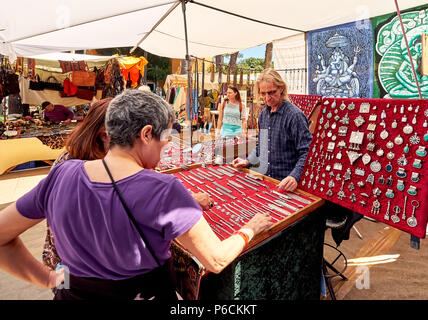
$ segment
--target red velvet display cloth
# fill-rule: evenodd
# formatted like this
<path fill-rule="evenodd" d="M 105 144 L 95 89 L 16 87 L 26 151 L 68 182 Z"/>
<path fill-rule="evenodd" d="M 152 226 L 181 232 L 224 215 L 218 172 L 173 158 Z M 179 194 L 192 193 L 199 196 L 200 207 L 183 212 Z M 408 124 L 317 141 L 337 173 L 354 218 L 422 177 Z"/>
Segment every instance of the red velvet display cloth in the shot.
<path fill-rule="evenodd" d="M 322 99 L 322 96 L 318 95 L 305 95 L 291 94 L 290 93 L 289 98 L 291 102 L 302 110 L 308 119 L 311 115 L 314 109 L 317 105 L 321 103 Z"/>
<path fill-rule="evenodd" d="M 262 207 L 270 202 L 257 196 L 257 194 L 274 202 L 278 196 L 272 193 L 271 190 L 278 191 L 276 184 L 268 181 L 256 181 L 264 186 L 256 186 L 245 180 L 245 173 L 231 169 L 227 170 L 230 166 L 214 166 L 210 165 L 206 168 L 197 168 L 180 172 L 174 174 L 183 184 L 188 190 L 194 193 L 207 192 L 216 203 L 214 207 L 209 210 L 203 212 L 204 217 L 220 240 L 227 238 L 245 225 L 254 214 L 256 208 L 260 208 L 260 211 L 269 212 L 274 222 L 280 221 L 299 210 L 309 205 L 295 199 L 286 202 L 291 206 L 296 210 L 276 205 L 287 212 L 286 214 L 273 210 L 269 211 Z M 232 176 L 224 175 L 217 177 L 213 174 L 222 174 L 218 169 L 222 168 Z M 228 182 L 233 181 L 243 187 L 242 189 L 231 186 Z M 231 191 L 229 194 L 213 183 L 215 182 Z M 199 178 L 205 174 L 210 176 L 209 178 L 215 181 Z M 237 199 L 233 199 L 220 193 L 224 191 Z M 303 195 L 299 194 L 300 197 L 312 202 L 313 200 Z M 244 185 L 245 183 L 256 189 L 256 190 Z M 203 183 L 198 182 L 191 178 L 195 178 Z M 270 197 L 269 193 L 275 195 Z"/>
<path fill-rule="evenodd" d="M 300 188 L 322 198 L 421 238 L 425 238 L 428 213 L 428 182 L 427 178 L 428 168 L 427 160 L 428 144 L 428 100 L 373 99 L 355 99 L 325 98 L 321 103 L 321 109 L 300 183 Z M 350 124 L 345 124 L 348 116 Z M 410 219 L 413 213 L 416 220 Z M 353 165 L 350 159 L 354 159 Z"/>

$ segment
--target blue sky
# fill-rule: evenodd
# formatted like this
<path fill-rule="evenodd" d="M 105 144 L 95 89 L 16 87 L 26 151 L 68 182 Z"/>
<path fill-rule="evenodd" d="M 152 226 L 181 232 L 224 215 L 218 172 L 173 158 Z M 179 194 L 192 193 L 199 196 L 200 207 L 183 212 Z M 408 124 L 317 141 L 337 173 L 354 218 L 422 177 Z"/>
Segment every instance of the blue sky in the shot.
<path fill-rule="evenodd" d="M 264 44 L 259 46 L 250 48 L 245 50 L 240 51 L 240 55 L 241 54 L 244 56 L 242 58 L 238 58 L 238 62 L 244 59 L 251 58 L 251 57 L 256 58 L 260 58 L 264 59 L 265 55 L 265 51 L 266 45 Z M 225 58 L 224 62 L 228 63 L 229 58 Z"/>
<path fill-rule="evenodd" d="M 256 58 L 263 58 L 263 60 L 265 56 L 265 52 L 266 44 L 259 46 L 240 51 L 240 54 L 243 54 L 243 58 L 241 59 L 245 59 L 253 57 Z"/>

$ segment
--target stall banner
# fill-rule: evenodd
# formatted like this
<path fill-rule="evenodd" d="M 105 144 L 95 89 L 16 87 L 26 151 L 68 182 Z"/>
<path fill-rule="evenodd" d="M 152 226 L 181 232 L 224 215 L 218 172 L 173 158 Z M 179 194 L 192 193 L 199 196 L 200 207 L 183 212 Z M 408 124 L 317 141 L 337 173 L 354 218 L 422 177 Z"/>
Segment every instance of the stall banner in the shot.
<path fill-rule="evenodd" d="M 396 13 L 375 17 L 370 20 L 374 31 L 375 43 L 375 76 L 373 93 L 373 97 L 401 99 L 414 99 L 419 98 L 418 90 L 408 54 L 399 19 Z M 410 51 L 423 98 L 428 98 L 428 75 L 422 76 L 422 33 L 428 33 L 428 5 L 427 5 L 403 11 L 401 14 Z"/>
<path fill-rule="evenodd" d="M 373 89 L 373 40 L 372 27 L 369 20 L 362 20 L 354 22 L 308 32 L 307 42 L 308 48 L 308 93 L 311 95 L 320 95 L 329 97 L 356 98 L 371 98 Z"/>

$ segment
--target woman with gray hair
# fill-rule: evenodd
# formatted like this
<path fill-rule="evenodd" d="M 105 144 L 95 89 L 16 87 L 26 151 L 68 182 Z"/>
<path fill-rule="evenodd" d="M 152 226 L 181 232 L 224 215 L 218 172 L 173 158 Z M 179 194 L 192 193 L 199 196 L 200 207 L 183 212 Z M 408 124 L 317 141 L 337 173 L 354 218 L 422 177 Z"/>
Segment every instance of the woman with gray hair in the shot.
<path fill-rule="evenodd" d="M 53 168 L 45 179 L 16 202 L 0 212 L 0 268 L 20 278 L 43 287 L 52 288 L 64 281 L 64 271 L 51 271 L 32 256 L 18 237 L 21 233 L 46 218 L 56 239 L 56 247 L 63 264 L 69 271 L 69 276 L 56 292 L 55 299 L 133 299 L 138 295 L 143 298 L 176 299 L 173 283 L 170 279 L 168 269 L 171 241 L 176 238 L 210 271 L 218 273 L 238 256 L 252 237 L 269 227 L 272 223 L 268 214 L 255 216 L 237 233 L 222 241 L 217 238 L 203 217 L 201 208 L 184 186 L 173 176 L 152 171 L 159 161 L 161 149 L 167 144 L 174 116 L 173 111 L 167 103 L 154 94 L 136 90 L 127 90 L 112 100 L 106 114 L 106 129 L 110 139 L 110 148 L 104 159 L 91 161 L 69 160 Z"/>

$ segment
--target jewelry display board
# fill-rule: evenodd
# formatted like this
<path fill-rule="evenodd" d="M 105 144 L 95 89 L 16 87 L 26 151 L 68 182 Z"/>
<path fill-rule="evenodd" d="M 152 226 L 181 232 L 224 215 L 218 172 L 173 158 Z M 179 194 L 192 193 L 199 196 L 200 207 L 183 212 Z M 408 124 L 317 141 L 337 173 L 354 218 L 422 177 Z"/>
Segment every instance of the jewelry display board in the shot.
<path fill-rule="evenodd" d="M 305 95 L 293 94 L 289 94 L 289 98 L 291 102 L 304 112 L 305 116 L 309 119 L 314 110 L 316 106 L 320 104 L 322 100 L 322 96 L 320 95 Z"/>
<path fill-rule="evenodd" d="M 428 100 L 371 99 L 355 99 L 325 98 L 322 102 L 312 142 L 299 186 L 306 191 L 359 213 L 392 226 L 420 238 L 425 238 L 428 213 L 427 157 L 428 141 Z"/>

